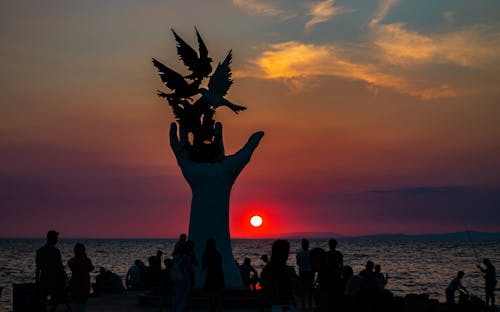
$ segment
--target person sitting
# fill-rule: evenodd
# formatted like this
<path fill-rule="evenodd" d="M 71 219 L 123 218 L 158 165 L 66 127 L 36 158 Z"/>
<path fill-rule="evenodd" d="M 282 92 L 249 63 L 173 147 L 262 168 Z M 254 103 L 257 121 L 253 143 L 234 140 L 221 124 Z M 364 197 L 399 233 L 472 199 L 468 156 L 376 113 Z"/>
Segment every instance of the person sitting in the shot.
<path fill-rule="evenodd" d="M 251 262 L 250 258 L 245 258 L 242 265 L 239 266 L 239 269 L 241 276 L 243 284 L 243 287 L 248 288 L 255 290 L 258 279 L 258 274 L 257 272 L 251 264 Z"/>
<path fill-rule="evenodd" d="M 104 293 L 104 287 L 106 276 L 106 269 L 103 267 L 102 266 L 99 270 L 99 274 L 96 276 L 95 280 L 96 282 L 92 284 L 93 293 L 96 295 L 98 295 Z"/>
<path fill-rule="evenodd" d="M 96 277 L 96 283 L 93 284 L 93 289 L 97 296 L 99 294 L 112 293 L 122 293 L 125 289 L 122 282 L 121 278 L 115 273 L 109 270 L 107 270 L 103 267 L 101 267 L 100 272 Z"/>
<path fill-rule="evenodd" d="M 108 285 L 107 286 L 107 291 L 110 293 L 122 293 L 125 289 L 121 277 L 117 274 L 109 270 L 106 271 Z"/>
<path fill-rule="evenodd" d="M 382 273 L 381 272 L 381 265 L 377 264 L 374 268 L 375 271 L 374 271 L 376 279 L 376 285 L 378 290 L 384 290 L 387 284 L 389 277 L 387 273 L 385 275 Z"/>
<path fill-rule="evenodd" d="M 264 266 L 268 264 L 269 263 L 269 259 L 267 254 L 262 254 L 260 258 L 261 260 L 264 264 Z"/>
<path fill-rule="evenodd" d="M 141 260 L 135 260 L 134 265 L 130 267 L 126 275 L 126 277 L 125 281 L 127 289 L 132 290 L 137 289 L 141 289 L 143 288 L 142 281 L 142 277 L 141 275 L 142 271 L 141 264 L 142 264 Z"/>
<path fill-rule="evenodd" d="M 468 293 L 464 286 L 462 285 L 461 281 L 464 276 L 465 275 L 463 271 L 458 271 L 457 276 L 450 282 L 445 291 L 446 297 L 446 302 L 452 306 L 455 302 L 455 292 L 457 291 L 461 291 L 467 294 Z"/>

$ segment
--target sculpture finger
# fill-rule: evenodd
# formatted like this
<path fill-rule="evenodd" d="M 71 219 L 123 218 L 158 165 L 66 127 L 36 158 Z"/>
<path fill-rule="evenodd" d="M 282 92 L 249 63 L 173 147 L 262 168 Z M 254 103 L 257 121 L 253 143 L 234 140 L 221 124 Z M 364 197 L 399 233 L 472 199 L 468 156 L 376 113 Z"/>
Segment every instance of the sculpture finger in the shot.
<path fill-rule="evenodd" d="M 171 122 L 169 134 L 170 134 L 170 145 L 176 157 L 179 157 L 182 151 L 182 146 L 180 142 L 179 141 L 177 134 L 177 125 L 174 121 L 172 124 Z"/>
<path fill-rule="evenodd" d="M 188 133 L 184 127 L 182 126 L 180 126 L 179 134 L 180 138 L 180 144 L 181 144 L 183 148 L 187 148 L 190 143 L 189 142 Z"/>
<path fill-rule="evenodd" d="M 221 151 L 222 157 L 225 155 L 225 151 L 222 133 L 222 124 L 219 122 L 218 121 L 215 125 L 215 140 L 214 140 L 216 144 L 219 144 L 219 147 Z"/>

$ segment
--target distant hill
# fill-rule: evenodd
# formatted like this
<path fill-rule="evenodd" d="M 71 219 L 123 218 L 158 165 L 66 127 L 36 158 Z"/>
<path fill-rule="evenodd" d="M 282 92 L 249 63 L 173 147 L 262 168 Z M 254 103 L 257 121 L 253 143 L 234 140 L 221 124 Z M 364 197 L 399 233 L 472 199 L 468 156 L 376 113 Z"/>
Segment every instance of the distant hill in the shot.
<path fill-rule="evenodd" d="M 347 236 L 338 233 L 326 232 L 293 232 L 291 233 L 283 233 L 279 235 L 275 235 L 275 237 L 279 237 L 291 239 L 300 239 L 304 238 L 311 239 L 317 239 L 344 238 Z"/>
<path fill-rule="evenodd" d="M 332 238 L 341 239 L 375 239 L 398 240 L 406 240 L 404 239 L 413 240 L 423 239 L 446 240 L 475 240 L 496 239 L 500 240 L 500 233 L 483 232 L 475 231 L 463 231 L 460 232 L 424 234 L 412 235 L 400 233 L 387 233 L 357 236 L 347 236 L 342 234 L 329 232 L 300 232 L 284 233 L 271 236 L 267 238 L 275 238 L 298 239 L 304 238 L 313 239 L 328 239 Z"/>
<path fill-rule="evenodd" d="M 500 233 L 496 233 L 473 231 L 463 231 L 461 232 L 442 233 L 436 234 L 421 234 L 417 235 L 399 234 L 379 234 L 362 236 L 344 237 L 350 239 L 350 238 L 361 239 L 392 239 L 396 240 L 413 239 L 425 239 L 448 240 L 475 240 L 496 239 L 500 239 Z"/>

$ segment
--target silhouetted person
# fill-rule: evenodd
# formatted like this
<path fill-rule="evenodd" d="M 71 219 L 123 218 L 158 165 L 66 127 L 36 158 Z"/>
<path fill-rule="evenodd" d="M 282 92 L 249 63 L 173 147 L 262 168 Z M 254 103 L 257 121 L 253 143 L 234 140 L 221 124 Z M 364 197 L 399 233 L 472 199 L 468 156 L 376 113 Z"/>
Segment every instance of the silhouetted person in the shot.
<path fill-rule="evenodd" d="M 99 270 L 99 274 L 97 275 L 95 279 L 96 281 L 93 285 L 93 290 L 94 294 L 98 295 L 104 293 L 105 282 L 106 276 L 106 269 L 103 267 L 102 266 Z"/>
<path fill-rule="evenodd" d="M 358 304 L 358 298 L 361 287 L 362 277 L 357 274 L 355 276 L 353 270 L 351 266 L 345 265 L 342 271 L 342 276 L 343 294 L 342 299 L 343 307 L 342 311 L 355 311 L 361 309 Z"/>
<path fill-rule="evenodd" d="M 371 261 L 367 261 L 366 266 L 365 264 L 365 269 L 360 272 L 359 274 L 362 278 L 360 293 L 361 296 L 372 299 L 376 295 L 378 291 L 377 286 L 377 280 L 376 275 L 374 271 L 374 263 Z"/>
<path fill-rule="evenodd" d="M 161 272 L 162 268 L 161 263 L 162 263 L 162 259 L 161 259 L 163 254 L 161 250 L 157 250 L 157 251 L 156 255 L 151 258 L 152 261 L 151 262 L 150 269 L 155 280 L 157 279 L 159 282 L 159 276 Z"/>
<path fill-rule="evenodd" d="M 263 254 L 260 259 L 261 259 L 261 261 L 265 264 L 263 265 L 267 265 L 269 263 L 269 259 L 267 254 Z"/>
<path fill-rule="evenodd" d="M 284 311 L 286 311 L 295 305 L 294 292 L 302 295 L 302 286 L 298 277 L 293 267 L 291 267 L 286 264 L 289 254 L 290 246 L 288 241 L 277 239 L 272 246 L 272 250 L 271 259 L 269 263 L 263 270 L 261 274 L 261 285 L 265 294 L 271 298 L 273 306 L 276 306 Z"/>
<path fill-rule="evenodd" d="M 343 263 L 343 255 L 340 251 L 336 250 L 338 242 L 334 239 L 330 239 L 328 243 L 329 245 L 329 251 L 327 251 L 327 260 L 331 282 L 331 295 L 337 297 L 342 294 L 342 283 L 341 278 Z"/>
<path fill-rule="evenodd" d="M 59 303 L 60 303 L 66 298 L 65 290 L 66 274 L 63 267 L 61 255 L 59 249 L 55 247 L 58 240 L 58 232 L 51 230 L 47 234 L 47 241 L 44 246 L 37 250 L 36 255 L 36 275 L 35 279 L 39 289 L 40 295 L 40 303 L 42 311 L 45 311 L 47 303 L 47 297 L 50 296 L 50 302 L 49 304 L 51 307 L 50 311 L 55 311 Z"/>
<path fill-rule="evenodd" d="M 183 233 L 184 234 L 180 234 L 179 239 L 176 243 L 175 242 L 173 254 L 175 254 L 177 251 L 180 245 L 186 244 L 187 240 L 187 235 Z"/>
<path fill-rule="evenodd" d="M 145 283 L 145 285 L 147 289 L 151 289 L 154 291 L 158 291 L 159 283 L 160 283 L 161 265 L 161 251 L 158 252 L 160 252 L 159 256 L 158 254 L 153 256 L 148 257 L 148 266 L 147 279 Z"/>
<path fill-rule="evenodd" d="M 89 296 L 91 287 L 90 274 L 94 267 L 91 261 L 86 254 L 85 246 L 81 243 L 77 243 L 74 248 L 74 257 L 68 261 L 68 265 L 72 272 L 72 277 L 70 283 L 71 296 L 75 312 L 81 312 L 85 311 L 85 305 Z"/>
<path fill-rule="evenodd" d="M 172 272 L 173 260 L 170 258 L 166 258 L 164 261 L 165 270 L 164 268 L 161 273 L 160 286 L 160 311 L 170 303 L 173 289 L 172 282 L 172 275 L 171 277 Z"/>
<path fill-rule="evenodd" d="M 96 277 L 96 283 L 93 284 L 93 290 L 95 294 L 112 293 L 121 293 L 126 289 L 123 285 L 121 277 L 114 273 L 109 270 L 107 270 L 103 267 L 100 267 L 99 273 Z"/>
<path fill-rule="evenodd" d="M 357 275 L 353 275 L 348 279 L 347 279 L 344 293 L 347 297 L 352 298 L 356 298 L 360 295 L 363 279 L 359 274 L 355 274 Z"/>
<path fill-rule="evenodd" d="M 202 270 L 206 272 L 205 278 L 204 289 L 208 294 L 210 311 L 222 311 L 222 302 L 221 298 L 222 294 L 222 290 L 224 287 L 224 276 L 222 266 L 222 259 L 221 255 L 216 248 L 216 243 L 214 239 L 208 239 L 206 243 L 206 248 L 204 253 L 202 257 Z"/>
<path fill-rule="evenodd" d="M 381 265 L 377 265 L 379 264 L 375 265 L 374 269 L 376 280 L 377 289 L 380 290 L 384 290 L 387 284 L 389 277 L 387 273 L 385 275 L 382 273 L 381 272 Z"/>
<path fill-rule="evenodd" d="M 465 293 L 468 293 L 464 286 L 462 285 L 461 281 L 464 276 L 465 275 L 463 271 L 458 271 L 457 276 L 450 282 L 445 291 L 446 297 L 446 302 L 451 305 L 455 303 L 455 292 L 457 291 L 461 291 Z"/>
<path fill-rule="evenodd" d="M 192 264 L 193 257 L 190 252 L 187 244 L 180 244 L 173 256 L 173 263 L 171 275 L 172 277 L 173 294 L 172 303 L 172 308 L 174 312 L 182 312 L 186 311 L 188 302 L 189 295 L 193 282 L 193 262 Z"/>
<path fill-rule="evenodd" d="M 302 308 L 306 309 L 306 301 L 308 307 L 312 309 L 312 295 L 313 283 L 314 275 L 312 270 L 310 254 L 309 247 L 309 241 L 303 238 L 301 242 L 302 250 L 296 254 L 296 263 L 299 269 L 299 277 L 303 286 L 304 294 L 301 299 L 302 299 Z"/>
<path fill-rule="evenodd" d="M 491 303 L 491 307 L 494 307 L 495 303 L 495 297 L 494 293 L 496 286 L 497 282 L 496 277 L 496 271 L 490 260 L 485 258 L 482 263 L 486 266 L 483 269 L 478 263 L 477 267 L 482 271 L 485 282 L 485 297 L 486 305 L 488 306 L 490 301 Z"/>
<path fill-rule="evenodd" d="M 133 266 L 128 269 L 125 280 L 126 288 L 129 289 L 142 289 L 143 285 L 142 284 L 142 279 L 141 275 L 142 271 L 141 264 L 141 260 L 136 259 Z"/>
<path fill-rule="evenodd" d="M 196 280 L 195 271 L 195 267 L 197 267 L 199 263 L 198 260 L 198 259 L 195 253 L 195 242 L 192 240 L 188 240 L 186 243 L 187 248 L 188 252 L 191 257 L 191 262 L 192 264 L 191 269 L 192 267 L 191 276 L 192 281 L 191 286 L 192 289 L 195 285 L 195 278 Z"/>
<path fill-rule="evenodd" d="M 343 293 L 345 294 L 346 289 L 347 285 L 354 274 L 352 267 L 348 265 L 344 265 L 342 269 L 342 279 Z"/>
<path fill-rule="evenodd" d="M 254 267 L 251 265 L 251 261 L 250 258 L 245 258 L 242 265 L 239 266 L 239 270 L 242 278 L 243 286 L 245 288 L 250 288 L 253 290 L 255 290 L 258 279 L 258 274 Z"/>
<path fill-rule="evenodd" d="M 122 293 L 125 289 L 122 282 L 121 277 L 119 276 L 115 273 L 109 270 L 106 270 L 105 275 L 104 291 L 107 293 Z"/>
<path fill-rule="evenodd" d="M 327 254 L 324 249 L 320 248 L 314 248 L 310 250 L 311 265 L 313 273 L 316 275 L 315 282 L 314 280 L 315 286 L 314 297 L 317 310 L 314 311 L 331 311 L 336 309 L 333 306 L 334 297 L 332 293 L 332 281 L 330 271 L 327 260 Z"/>

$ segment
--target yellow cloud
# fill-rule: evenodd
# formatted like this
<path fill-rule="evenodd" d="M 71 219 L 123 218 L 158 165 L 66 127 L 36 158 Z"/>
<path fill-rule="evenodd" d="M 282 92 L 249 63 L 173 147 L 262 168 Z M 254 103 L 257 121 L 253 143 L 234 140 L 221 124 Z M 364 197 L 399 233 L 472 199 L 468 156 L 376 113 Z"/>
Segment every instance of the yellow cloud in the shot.
<path fill-rule="evenodd" d="M 375 29 L 374 40 L 374 44 L 382 50 L 382 56 L 385 61 L 395 64 L 428 63 L 451 63 L 465 67 L 480 68 L 489 68 L 493 67 L 498 68 L 500 65 L 500 33 L 494 27 L 478 26 L 474 26 L 464 30 L 443 34 L 424 35 L 413 31 L 407 30 L 404 23 L 394 23 L 396 24 L 377 25 Z"/>
<path fill-rule="evenodd" d="M 245 70 L 235 71 L 235 76 L 249 76 L 267 79 L 289 79 L 297 86 L 302 86 L 296 79 L 320 76 L 332 76 L 365 82 L 371 86 L 391 88 L 400 92 L 425 99 L 451 97 L 456 96 L 456 92 L 450 87 L 445 84 L 437 86 L 427 86 L 397 75 L 382 71 L 374 65 L 368 64 L 357 64 L 342 56 L 333 45 L 321 45 L 305 44 L 293 41 L 270 45 L 270 49 L 263 52 L 259 57 L 252 61 L 254 66 Z"/>
<path fill-rule="evenodd" d="M 369 22 L 369 32 L 368 41 L 360 48 L 327 44 L 319 45 L 290 41 L 270 45 L 250 62 L 252 66 L 239 71 L 235 71 L 235 75 L 259 77 L 265 79 L 283 79 L 294 89 L 299 89 L 304 86 L 310 86 L 313 78 L 319 76 L 332 76 L 365 82 L 371 89 L 378 87 L 393 89 L 401 93 L 425 99 L 446 98 L 490 92 L 498 82 L 486 79 L 480 82 L 470 77 L 473 72 L 477 77 L 486 73 L 494 75 L 500 67 L 500 24 L 490 25 L 476 25 L 456 31 L 445 33 L 425 34 L 407 29 L 406 23 L 381 24 L 381 22 L 399 0 L 382 0 L 377 10 Z M 333 5 L 335 0 L 326 0 L 311 6 L 311 14 L 314 18 L 306 24 L 306 29 L 337 14 Z M 437 70 L 439 64 L 453 65 L 475 70 L 474 72 L 469 71 L 467 75 L 453 76 Z"/>
<path fill-rule="evenodd" d="M 341 8 L 334 7 L 335 0 L 327 0 L 310 5 L 309 14 L 313 17 L 305 25 L 305 31 L 310 32 L 313 26 L 320 23 L 327 21 L 334 15 L 339 14 L 344 10 Z"/>
<path fill-rule="evenodd" d="M 232 0 L 233 4 L 238 7 L 249 13 L 253 14 L 269 16 L 274 16 L 279 15 L 285 13 L 284 11 L 270 4 L 261 1 L 253 0 Z"/>
<path fill-rule="evenodd" d="M 397 4 L 398 0 L 384 0 L 380 1 L 378 10 L 375 12 L 374 16 L 370 22 L 370 27 L 374 27 L 379 24 L 381 20 L 382 21 L 396 3 Z"/>

